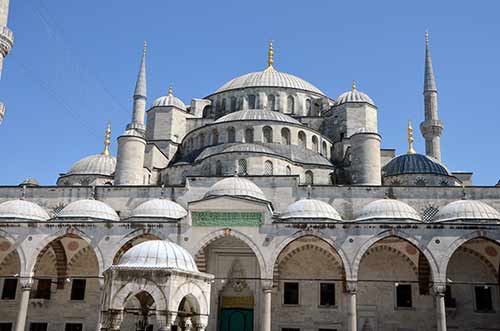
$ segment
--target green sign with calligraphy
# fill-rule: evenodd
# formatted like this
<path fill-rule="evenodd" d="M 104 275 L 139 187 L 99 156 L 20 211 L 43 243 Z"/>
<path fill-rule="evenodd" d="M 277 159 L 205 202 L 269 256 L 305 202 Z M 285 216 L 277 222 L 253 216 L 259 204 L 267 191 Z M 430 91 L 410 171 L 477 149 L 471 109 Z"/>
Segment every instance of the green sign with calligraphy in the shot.
<path fill-rule="evenodd" d="M 245 227 L 259 227 L 262 222 L 262 213 L 254 212 L 192 212 L 192 225 L 199 227 L 236 227 L 240 226 Z"/>

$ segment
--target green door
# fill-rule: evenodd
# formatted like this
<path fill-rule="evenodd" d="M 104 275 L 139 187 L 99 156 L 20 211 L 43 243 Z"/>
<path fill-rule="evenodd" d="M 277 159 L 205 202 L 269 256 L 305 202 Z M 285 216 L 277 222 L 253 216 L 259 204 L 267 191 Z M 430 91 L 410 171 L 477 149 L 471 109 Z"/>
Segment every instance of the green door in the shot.
<path fill-rule="evenodd" d="M 221 312 L 220 331 L 253 331 L 253 309 L 227 308 L 223 308 Z"/>

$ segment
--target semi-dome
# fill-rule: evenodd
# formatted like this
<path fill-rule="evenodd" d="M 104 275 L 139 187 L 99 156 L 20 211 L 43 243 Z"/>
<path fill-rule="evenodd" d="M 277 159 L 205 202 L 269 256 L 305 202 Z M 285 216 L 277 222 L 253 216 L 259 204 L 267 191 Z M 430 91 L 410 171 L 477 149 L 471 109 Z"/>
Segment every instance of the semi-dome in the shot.
<path fill-rule="evenodd" d="M 337 211 L 329 204 L 325 202 L 319 200 L 311 199 L 302 199 L 293 203 L 288 206 L 286 211 L 280 215 L 280 219 L 290 219 L 307 218 L 324 219 L 328 219 L 338 221 L 342 221 L 341 217 Z"/>
<path fill-rule="evenodd" d="M 211 186 L 205 195 L 205 197 L 222 196 L 233 196 L 248 197 L 255 198 L 261 200 L 267 200 L 264 194 L 260 188 L 250 180 L 238 177 L 230 177 L 221 180 Z"/>
<path fill-rule="evenodd" d="M 406 174 L 431 174 L 449 176 L 450 174 L 446 167 L 438 160 L 422 154 L 412 153 L 414 154 L 405 154 L 395 157 L 384 166 L 382 170 L 385 176 L 392 176 Z"/>
<path fill-rule="evenodd" d="M 221 123 L 235 121 L 272 121 L 289 123 L 294 124 L 301 124 L 300 122 L 290 116 L 283 114 L 279 112 L 266 110 L 240 110 L 226 115 L 221 117 L 214 122 L 217 123 Z"/>
<path fill-rule="evenodd" d="M 356 221 L 385 220 L 400 220 L 421 221 L 421 217 L 416 210 L 407 204 L 403 202 L 397 200 L 391 199 L 382 199 L 380 200 L 376 200 L 369 203 L 363 207 L 356 219 Z"/>
<path fill-rule="evenodd" d="M 248 73 L 230 80 L 221 86 L 214 94 L 239 89 L 257 87 L 267 87 L 286 88 L 297 89 L 312 92 L 317 94 L 324 95 L 322 91 L 310 83 L 302 79 L 291 74 L 281 72 L 274 70 L 264 70 L 264 71 Z"/>
<path fill-rule="evenodd" d="M 65 175 L 98 175 L 111 176 L 115 172 L 116 164 L 116 158 L 110 155 L 102 154 L 96 154 L 84 158 L 76 162 Z"/>
<path fill-rule="evenodd" d="M 118 215 L 115 210 L 106 204 L 100 201 L 96 200 L 86 199 L 75 201 L 69 204 L 60 211 L 57 216 L 60 218 L 75 219 L 92 219 L 110 221 L 119 221 L 120 219 Z"/>
<path fill-rule="evenodd" d="M 177 219 L 181 219 L 187 215 L 187 211 L 183 207 L 176 203 L 170 200 L 166 199 L 153 199 L 142 203 L 133 210 L 130 217 L 147 218 L 158 218 Z"/>
<path fill-rule="evenodd" d="M 374 106 L 375 104 L 373 100 L 366 94 L 362 92 L 357 89 L 355 84 L 353 81 L 353 85 L 351 90 L 341 94 L 341 95 L 337 97 L 336 101 L 336 105 L 339 105 L 347 103 L 366 103 L 370 104 Z"/>
<path fill-rule="evenodd" d="M 141 243 L 131 248 L 122 256 L 118 265 L 121 267 L 142 268 L 167 269 L 178 269 L 193 272 L 198 272 L 194 259 L 188 251 L 182 247 L 172 242 L 161 240 L 149 240 Z"/>
<path fill-rule="evenodd" d="M 162 96 L 153 101 L 152 107 L 164 107 L 171 106 L 186 111 L 186 105 L 178 98 L 170 94 L 166 96 Z"/>
<path fill-rule="evenodd" d="M 35 203 L 24 200 L 11 200 L 0 203 L 0 219 L 17 219 L 39 221 L 45 221 L 51 218 L 45 209 Z"/>
<path fill-rule="evenodd" d="M 460 201 L 455 201 L 448 204 L 440 211 L 436 214 L 435 220 L 438 222 L 453 221 L 476 220 L 480 222 L 483 221 L 500 221 L 500 213 L 495 209 L 489 205 L 481 201 L 473 200 L 458 200 Z"/>

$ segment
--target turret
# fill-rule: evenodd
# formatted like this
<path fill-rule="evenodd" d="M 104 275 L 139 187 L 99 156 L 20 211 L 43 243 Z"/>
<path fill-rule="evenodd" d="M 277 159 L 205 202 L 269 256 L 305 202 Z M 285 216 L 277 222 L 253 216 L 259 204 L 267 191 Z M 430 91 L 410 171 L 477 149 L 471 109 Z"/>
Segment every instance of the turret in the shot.
<path fill-rule="evenodd" d="M 426 33 L 425 71 L 424 82 L 424 90 L 423 92 L 424 98 L 425 120 L 420 125 L 420 129 L 426 144 L 426 155 L 434 158 L 441 161 L 440 135 L 441 136 L 443 129 L 443 125 L 438 116 L 438 110 L 437 89 L 432 64 L 429 43 L 429 36 L 427 32 Z"/>
<path fill-rule="evenodd" d="M 374 132 L 365 132 L 361 131 L 351 136 L 350 140 L 351 146 L 351 165 L 350 169 L 351 177 L 351 181 L 353 185 L 381 185 L 381 156 L 380 152 L 381 138 L 379 134 Z"/>
<path fill-rule="evenodd" d="M 134 94 L 133 113 L 131 123 L 127 125 L 125 132 L 118 138 L 118 143 L 117 162 L 115 176 L 115 185 L 140 185 L 145 184 L 144 179 L 144 159 L 146 142 L 145 137 L 145 132 L 144 117 L 147 97 L 146 94 L 146 44 L 145 42 L 143 54 Z"/>
<path fill-rule="evenodd" d="M 9 0 L 0 0 L 0 79 L 2 73 L 3 61 L 4 59 L 10 51 L 13 46 L 14 40 L 13 33 L 7 28 L 8 14 L 9 4 Z"/>

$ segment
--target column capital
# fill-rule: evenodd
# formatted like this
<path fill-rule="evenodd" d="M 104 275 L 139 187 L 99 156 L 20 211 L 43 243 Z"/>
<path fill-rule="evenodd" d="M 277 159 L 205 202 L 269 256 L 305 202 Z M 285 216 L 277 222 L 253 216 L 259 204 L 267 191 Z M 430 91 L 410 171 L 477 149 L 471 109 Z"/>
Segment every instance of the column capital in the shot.
<path fill-rule="evenodd" d="M 272 291 L 273 287 L 273 280 L 271 279 L 261 279 L 261 286 L 263 291 L 266 292 Z"/>
<path fill-rule="evenodd" d="M 107 330 L 111 331 L 115 330 L 119 331 L 120 329 L 121 324 L 123 320 L 123 310 L 114 309 L 110 309 L 102 313 L 102 323 L 101 330 Z"/>
<path fill-rule="evenodd" d="M 177 317 L 177 312 L 165 311 L 156 311 L 156 317 L 159 331 L 160 330 L 170 330 L 171 327 L 174 323 Z"/>
<path fill-rule="evenodd" d="M 356 294 L 357 290 L 358 281 L 350 280 L 345 282 L 345 291 L 350 294 Z"/>
<path fill-rule="evenodd" d="M 28 291 L 32 290 L 33 286 L 33 278 L 29 277 L 19 277 L 19 284 L 22 291 Z"/>
<path fill-rule="evenodd" d="M 446 283 L 434 283 L 433 287 L 433 291 L 436 296 L 445 296 L 446 290 Z"/>

